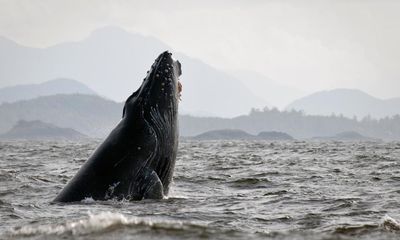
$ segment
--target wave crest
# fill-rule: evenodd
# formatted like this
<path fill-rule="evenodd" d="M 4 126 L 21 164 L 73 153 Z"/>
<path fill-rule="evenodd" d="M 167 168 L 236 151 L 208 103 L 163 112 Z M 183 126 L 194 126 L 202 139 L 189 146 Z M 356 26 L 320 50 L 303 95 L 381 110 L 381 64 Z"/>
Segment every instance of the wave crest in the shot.
<path fill-rule="evenodd" d="M 386 230 L 393 231 L 400 231 L 400 222 L 399 222 L 395 219 L 387 215 L 383 218 L 382 227 L 385 228 Z"/>
<path fill-rule="evenodd" d="M 145 228 L 173 230 L 184 230 L 193 229 L 191 230 L 207 229 L 207 226 L 203 226 L 199 224 L 186 223 L 184 224 L 178 221 L 168 221 L 156 220 L 133 217 L 127 217 L 120 213 L 104 212 L 97 214 L 93 214 L 89 213 L 89 217 L 78 220 L 57 225 L 53 224 L 34 226 L 23 226 L 12 230 L 10 235 L 17 236 L 51 235 L 62 235 L 66 234 L 73 235 L 83 235 L 93 233 L 104 232 L 117 229 L 128 226 L 145 227 Z"/>
<path fill-rule="evenodd" d="M 112 228 L 138 222 L 138 219 L 127 219 L 124 215 L 117 213 L 106 212 L 102 212 L 98 214 L 93 214 L 89 213 L 89 217 L 87 218 L 74 221 L 59 225 L 51 225 L 29 226 L 23 226 L 17 229 L 12 229 L 12 235 L 27 236 L 38 235 L 42 234 L 47 235 L 60 235 L 68 233 L 74 235 L 85 234 L 102 231 Z"/>

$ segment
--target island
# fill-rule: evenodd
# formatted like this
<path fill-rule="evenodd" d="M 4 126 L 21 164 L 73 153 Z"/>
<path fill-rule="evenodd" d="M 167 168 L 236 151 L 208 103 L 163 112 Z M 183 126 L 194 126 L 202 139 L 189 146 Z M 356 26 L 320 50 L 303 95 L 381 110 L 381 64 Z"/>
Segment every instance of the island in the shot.
<path fill-rule="evenodd" d="M 23 120 L 19 120 L 9 131 L 5 133 L 0 135 L 0 139 L 7 140 L 75 140 L 89 137 L 73 129 L 69 128 L 62 128 L 49 123 L 46 123 L 39 120 L 29 121 Z"/>

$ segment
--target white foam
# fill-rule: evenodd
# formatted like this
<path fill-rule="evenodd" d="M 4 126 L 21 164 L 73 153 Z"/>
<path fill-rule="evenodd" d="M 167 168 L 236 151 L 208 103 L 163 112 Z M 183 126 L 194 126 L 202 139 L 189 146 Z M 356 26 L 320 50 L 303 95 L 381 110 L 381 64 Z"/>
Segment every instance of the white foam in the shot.
<path fill-rule="evenodd" d="M 164 196 L 164 199 L 189 199 L 189 197 L 185 195 L 184 196 L 180 190 L 179 192 L 174 189 L 176 188 L 171 188 L 169 194 L 166 196 Z"/>
<path fill-rule="evenodd" d="M 387 230 L 392 231 L 400 231 L 400 222 L 393 218 L 387 215 L 384 218 L 383 216 L 383 221 L 381 225 Z"/>
<path fill-rule="evenodd" d="M 84 234 L 103 231 L 112 227 L 120 225 L 136 224 L 140 221 L 135 218 L 130 219 L 126 218 L 123 214 L 117 213 L 106 212 L 102 212 L 98 214 L 93 214 L 89 213 L 89 217 L 75 221 L 69 222 L 59 225 L 52 225 L 28 226 L 24 226 L 19 229 L 14 229 L 12 232 L 13 235 L 21 235 L 28 236 L 41 234 L 52 235 L 59 235 L 69 233 L 73 235 Z"/>
<path fill-rule="evenodd" d="M 80 202 L 85 203 L 94 203 L 95 201 L 92 197 L 88 197 L 84 199 Z"/>
<path fill-rule="evenodd" d="M 165 196 L 162 198 L 167 200 L 170 199 L 189 199 L 189 197 L 182 195 L 174 195 L 176 194 L 172 195 Z"/>
<path fill-rule="evenodd" d="M 179 221 L 175 221 L 158 219 L 131 217 L 127 217 L 121 213 L 103 212 L 96 214 L 91 214 L 90 212 L 88 217 L 82 219 L 55 225 L 53 224 L 34 226 L 25 226 L 11 230 L 11 235 L 18 236 L 48 235 L 60 235 L 64 234 L 77 235 L 84 235 L 99 232 L 103 232 L 125 226 L 143 226 L 152 228 L 156 228 L 160 227 L 168 229 L 181 229 L 185 227 L 184 225 L 193 226 L 204 227 L 208 224 L 191 222 L 185 224 Z"/>

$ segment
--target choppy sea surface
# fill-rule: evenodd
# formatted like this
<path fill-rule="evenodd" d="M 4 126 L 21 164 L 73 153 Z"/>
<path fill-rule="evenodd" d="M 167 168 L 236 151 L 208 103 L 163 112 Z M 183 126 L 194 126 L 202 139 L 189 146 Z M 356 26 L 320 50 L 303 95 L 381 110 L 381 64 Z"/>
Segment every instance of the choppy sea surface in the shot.
<path fill-rule="evenodd" d="M 311 142 L 303 141 L 291 142 L 233 141 L 181 141 L 170 197 L 162 200 L 126 201 L 94 201 L 90 199 L 74 204 L 52 204 L 51 201 L 80 167 L 99 143 L 98 139 L 79 142 L 22 141 L 18 142 L 0 142 L 0 239 L 197 239 L 201 238 L 218 239 L 400 239 L 400 142 Z"/>

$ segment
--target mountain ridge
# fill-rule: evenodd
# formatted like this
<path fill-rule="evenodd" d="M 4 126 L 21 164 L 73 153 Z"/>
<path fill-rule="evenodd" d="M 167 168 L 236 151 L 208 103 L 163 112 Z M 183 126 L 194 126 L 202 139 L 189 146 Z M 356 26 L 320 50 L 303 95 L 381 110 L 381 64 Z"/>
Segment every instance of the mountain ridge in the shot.
<path fill-rule="evenodd" d="M 341 115 L 352 118 L 353 117 L 362 118 L 366 117 L 377 118 L 377 119 L 400 114 L 400 98 L 381 99 L 370 95 L 358 89 L 354 89 L 338 88 L 338 89 L 319 91 L 296 100 L 287 106 L 285 110 L 291 110 L 291 109 L 304 111 L 306 114 L 315 115 L 321 115 L 328 116 L 332 114 Z"/>
<path fill-rule="evenodd" d="M 1 86 L 11 85 L 17 82 L 24 84 L 62 77 L 74 79 L 85 84 L 99 94 L 115 101 L 123 101 L 138 88 L 154 60 L 161 52 L 172 49 L 168 45 L 155 38 L 128 32 L 120 28 L 109 26 L 94 31 L 87 37 L 80 41 L 61 43 L 45 48 L 33 48 L 17 45 L 8 48 L 0 46 L 4 51 L 0 58 L 0 77 L 3 81 Z M 181 81 L 183 85 L 183 95 L 182 110 L 189 113 L 208 112 L 212 115 L 231 117 L 247 113 L 254 107 L 262 107 L 260 100 L 238 80 L 226 73 L 202 61 L 188 56 L 182 53 L 173 54 L 182 64 L 182 72 Z"/>
<path fill-rule="evenodd" d="M 34 99 L 20 101 L 12 103 L 4 103 L 0 105 L 0 116 L 3 116 L 0 120 L 0 133 L 4 133 L 13 127 L 13 125 L 20 120 L 24 120 L 29 121 L 38 120 L 55 125 L 62 128 L 71 128 L 90 137 L 103 137 L 110 132 L 112 128 L 116 125 L 121 118 L 123 103 L 119 103 L 94 95 L 72 94 L 58 94 L 56 95 L 38 97 Z"/>
<path fill-rule="evenodd" d="M 256 95 L 264 100 L 264 107 L 270 107 L 268 108 L 276 107 L 282 109 L 294 100 L 305 95 L 304 91 L 278 83 L 266 76 L 257 72 L 240 70 L 230 71 L 232 76 L 242 81 L 242 83 Z"/>
<path fill-rule="evenodd" d="M 11 140 L 77 140 L 89 137 L 71 128 L 61 128 L 51 124 L 38 120 L 29 121 L 23 120 L 19 120 L 10 130 L 3 134 L 0 134 L 0 139 Z"/>
<path fill-rule="evenodd" d="M 285 112 L 274 109 L 266 109 L 262 110 L 254 110 L 249 114 L 231 118 L 209 117 L 196 117 L 185 115 L 179 115 L 180 135 L 184 137 L 194 136 L 207 131 L 222 129 L 239 129 L 254 135 L 263 132 L 284 132 L 298 139 L 309 139 L 315 137 L 328 137 L 343 132 L 357 132 L 367 137 L 391 140 L 400 140 L 400 115 L 388 118 L 377 120 L 367 118 L 360 121 L 339 116 L 310 116 L 298 111 Z M 0 105 L 0 134 L 8 131 L 19 119 L 28 121 L 39 120 L 64 128 L 71 128 L 91 137 L 105 137 L 117 124 L 122 116 L 123 102 L 119 103 L 93 95 L 71 94 L 59 94 L 50 96 L 40 97 L 29 100 L 23 100 L 13 103 L 4 103 Z"/>
<path fill-rule="evenodd" d="M 72 94 L 76 93 L 92 95 L 96 95 L 98 94 L 85 85 L 75 80 L 71 79 L 61 78 L 57 78 L 59 79 L 54 79 L 40 83 L 28 84 L 21 84 L 0 88 L 0 103 L 7 102 L 15 102 L 21 100 L 26 100 L 31 99 L 42 96 L 46 96 L 58 94 Z"/>

